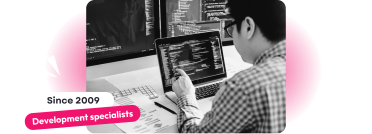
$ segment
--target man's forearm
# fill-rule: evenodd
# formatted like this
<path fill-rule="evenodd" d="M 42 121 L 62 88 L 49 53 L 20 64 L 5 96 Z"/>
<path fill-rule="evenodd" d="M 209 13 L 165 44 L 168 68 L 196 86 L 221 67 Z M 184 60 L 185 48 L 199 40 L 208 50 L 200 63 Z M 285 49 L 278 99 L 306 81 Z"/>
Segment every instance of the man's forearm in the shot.
<path fill-rule="evenodd" d="M 180 132 L 183 132 L 188 131 L 182 128 L 187 128 L 192 126 L 193 125 L 198 125 L 203 118 L 203 115 L 199 109 L 196 99 L 194 95 L 184 95 L 177 99 L 177 104 L 180 109 L 177 120 L 179 133 Z"/>

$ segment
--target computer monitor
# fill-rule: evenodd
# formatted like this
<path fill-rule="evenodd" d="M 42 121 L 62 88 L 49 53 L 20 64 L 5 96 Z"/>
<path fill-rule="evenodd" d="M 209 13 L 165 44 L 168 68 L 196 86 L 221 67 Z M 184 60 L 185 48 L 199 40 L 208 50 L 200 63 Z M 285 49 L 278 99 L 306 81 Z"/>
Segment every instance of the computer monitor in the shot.
<path fill-rule="evenodd" d="M 223 27 L 228 24 L 231 23 L 231 19 L 225 14 L 225 8 L 226 0 L 160 0 L 161 10 L 161 15 L 162 37 L 172 37 L 191 34 L 213 31 L 219 31 L 222 37 L 221 38 L 223 45 L 232 45 L 232 38 L 227 35 L 224 30 Z"/>
<path fill-rule="evenodd" d="M 156 54 L 153 44 L 155 39 L 160 37 L 159 10 L 159 0 L 93 0 L 87 4 L 86 10 L 86 61 L 88 66 L 100 64 L 122 60 L 150 55 Z"/>

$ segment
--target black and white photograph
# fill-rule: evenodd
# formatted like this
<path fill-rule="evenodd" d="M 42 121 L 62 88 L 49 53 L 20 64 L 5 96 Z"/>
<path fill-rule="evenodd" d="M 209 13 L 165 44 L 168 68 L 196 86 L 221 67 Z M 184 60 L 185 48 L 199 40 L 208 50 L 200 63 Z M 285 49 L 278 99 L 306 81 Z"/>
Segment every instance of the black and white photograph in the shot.
<path fill-rule="evenodd" d="M 114 106 L 135 105 L 140 109 L 141 115 L 138 121 L 121 123 L 87 126 L 88 130 L 92 133 L 281 133 L 286 128 L 286 5 L 280 0 L 92 0 L 86 6 L 86 92 L 108 92 L 114 97 Z"/>

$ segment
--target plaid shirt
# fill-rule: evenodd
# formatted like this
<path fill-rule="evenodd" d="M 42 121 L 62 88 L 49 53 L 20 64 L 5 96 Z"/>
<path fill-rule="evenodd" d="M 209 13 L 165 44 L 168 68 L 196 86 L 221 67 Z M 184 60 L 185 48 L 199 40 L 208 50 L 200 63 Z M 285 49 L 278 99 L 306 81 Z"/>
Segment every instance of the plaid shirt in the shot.
<path fill-rule="evenodd" d="M 179 132 L 200 133 L 221 133 L 225 132 L 230 133 L 238 132 L 259 133 L 269 133 L 280 132 L 284 130 L 286 123 L 286 106 L 285 102 L 286 88 L 286 45 L 285 41 L 282 41 L 265 52 L 255 60 L 254 65 L 250 68 L 242 71 L 238 73 L 231 78 L 221 83 L 220 89 L 215 96 L 213 101 L 212 108 L 209 112 L 204 115 L 200 112 L 197 102 L 194 96 L 182 96 L 176 100 L 180 109 L 177 120 Z"/>

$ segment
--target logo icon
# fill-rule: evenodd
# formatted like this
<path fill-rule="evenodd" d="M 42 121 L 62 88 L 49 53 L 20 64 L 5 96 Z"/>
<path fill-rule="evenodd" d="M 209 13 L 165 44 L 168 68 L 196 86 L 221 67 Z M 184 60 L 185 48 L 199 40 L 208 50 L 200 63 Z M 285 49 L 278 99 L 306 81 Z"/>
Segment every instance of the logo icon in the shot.
<path fill-rule="evenodd" d="M 40 66 L 39 65 L 36 71 L 36 75 L 40 75 L 44 76 L 55 77 L 61 76 L 61 74 L 59 72 L 58 66 L 57 64 L 56 57 L 53 55 L 45 59 L 48 61 L 48 62 L 58 74 L 58 76 L 55 75 L 44 68 Z"/>

